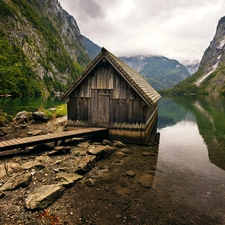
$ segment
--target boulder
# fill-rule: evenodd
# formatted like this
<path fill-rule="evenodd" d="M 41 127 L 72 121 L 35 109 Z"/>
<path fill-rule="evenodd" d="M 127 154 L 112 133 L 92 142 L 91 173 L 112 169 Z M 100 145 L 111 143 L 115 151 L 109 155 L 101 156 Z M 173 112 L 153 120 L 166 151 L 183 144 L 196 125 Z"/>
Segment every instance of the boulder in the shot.
<path fill-rule="evenodd" d="M 30 113 L 26 111 L 21 111 L 23 112 L 18 112 L 14 118 L 14 121 L 17 123 L 26 123 L 30 121 L 31 119 L 32 121 L 32 117 Z"/>
<path fill-rule="evenodd" d="M 20 187 L 25 187 L 29 186 L 30 182 L 31 184 L 32 179 L 32 175 L 28 173 L 26 173 L 24 174 L 18 175 L 11 177 L 10 178 L 3 186 L 1 189 L 1 191 L 4 191 L 16 189 Z"/>
<path fill-rule="evenodd" d="M 76 169 L 75 173 L 81 174 L 81 175 L 86 173 L 88 172 L 95 167 L 96 160 L 96 156 L 92 155 L 87 155 L 83 157 L 78 161 L 77 171 Z"/>
<path fill-rule="evenodd" d="M 36 111 L 38 112 L 34 112 L 33 111 L 32 116 L 36 123 L 37 122 L 47 122 L 49 119 L 45 113 L 44 112 L 40 112 Z"/>
<path fill-rule="evenodd" d="M 63 186 L 59 185 L 44 185 L 40 187 L 39 187 L 29 194 L 25 200 L 25 206 L 27 209 L 34 210 L 39 210 L 44 209 L 48 206 L 52 204 L 54 202 L 59 198 L 60 198 L 63 193 L 65 189 Z"/>
<path fill-rule="evenodd" d="M 108 145 L 104 146 L 98 145 L 93 145 L 89 147 L 88 154 L 93 155 L 97 156 L 96 157 L 97 162 L 98 161 L 102 159 L 106 158 L 110 155 L 115 151 L 115 149 Z"/>
<path fill-rule="evenodd" d="M 60 185 L 62 185 L 66 187 L 67 186 L 69 186 L 75 183 L 76 182 L 77 182 L 83 178 L 84 177 L 75 173 L 71 173 L 61 172 L 63 173 L 58 173 L 56 176 L 56 180 L 60 180 L 63 182 L 60 182 Z"/>

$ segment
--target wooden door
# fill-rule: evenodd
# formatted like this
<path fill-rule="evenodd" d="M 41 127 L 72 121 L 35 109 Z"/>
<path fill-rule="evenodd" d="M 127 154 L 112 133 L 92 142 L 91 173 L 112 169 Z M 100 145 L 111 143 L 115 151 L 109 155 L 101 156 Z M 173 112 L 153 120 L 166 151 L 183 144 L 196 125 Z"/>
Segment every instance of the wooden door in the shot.
<path fill-rule="evenodd" d="M 106 89 L 94 89 L 96 90 L 92 90 L 92 94 L 91 98 L 92 98 L 91 104 L 92 108 L 91 113 L 91 124 L 95 126 L 109 127 L 110 113 L 110 90 Z"/>

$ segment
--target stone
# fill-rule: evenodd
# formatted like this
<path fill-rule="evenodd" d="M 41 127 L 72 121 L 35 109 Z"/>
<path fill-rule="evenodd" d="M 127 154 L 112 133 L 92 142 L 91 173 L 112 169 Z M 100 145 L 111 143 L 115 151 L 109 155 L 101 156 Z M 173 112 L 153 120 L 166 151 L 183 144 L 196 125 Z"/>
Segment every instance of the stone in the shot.
<path fill-rule="evenodd" d="M 136 175 L 134 171 L 132 170 L 128 170 L 126 173 L 126 175 L 130 177 L 134 177 Z"/>
<path fill-rule="evenodd" d="M 152 185 L 154 176 L 153 176 L 149 174 L 142 174 L 144 175 L 140 175 L 138 182 L 142 187 L 150 188 Z"/>
<path fill-rule="evenodd" d="M 111 145 L 112 144 L 111 141 L 107 140 L 108 139 L 103 139 L 102 144 L 103 145 Z"/>
<path fill-rule="evenodd" d="M 56 146 L 53 151 L 49 152 L 48 154 L 49 156 L 60 155 L 67 154 L 71 151 L 71 147 L 65 146 Z"/>
<path fill-rule="evenodd" d="M 75 173 L 81 174 L 81 175 L 86 173 L 88 172 L 95 167 L 96 160 L 96 156 L 92 155 L 87 155 L 83 157 L 78 161 L 77 171 L 76 169 Z"/>
<path fill-rule="evenodd" d="M 113 142 L 114 146 L 121 148 L 125 147 L 125 146 L 122 142 L 115 140 Z"/>
<path fill-rule="evenodd" d="M 93 187 L 95 184 L 94 180 L 92 178 L 88 178 L 85 182 L 86 185 L 90 187 Z"/>
<path fill-rule="evenodd" d="M 10 162 L 8 163 L 7 163 L 0 165 L 0 178 L 4 177 L 6 175 L 12 175 L 14 173 L 21 172 L 23 169 L 18 163 Z"/>
<path fill-rule="evenodd" d="M 14 132 L 14 128 L 10 127 L 1 127 L 1 132 L 4 134 L 2 135 L 6 134 L 10 134 Z"/>
<path fill-rule="evenodd" d="M 121 151 L 117 152 L 115 153 L 117 154 L 115 154 L 117 158 L 122 158 L 127 157 L 127 154 L 126 154 Z"/>
<path fill-rule="evenodd" d="M 39 187 L 29 194 L 25 200 L 25 205 L 26 209 L 33 210 L 39 210 L 44 209 L 53 203 L 58 199 L 60 198 L 63 193 L 65 189 L 63 186 L 59 185 L 44 185 L 40 187 Z"/>
<path fill-rule="evenodd" d="M 34 136 L 42 134 L 42 130 L 35 130 L 27 132 L 28 135 L 33 136 Z"/>
<path fill-rule="evenodd" d="M 16 189 L 20 187 L 25 187 L 29 186 L 30 182 L 31 184 L 32 179 L 32 175 L 28 173 L 26 173 L 24 174 L 18 175 L 11 177 L 10 178 L 3 186 L 1 189 L 1 191 L 4 191 Z"/>
<path fill-rule="evenodd" d="M 56 180 L 61 180 L 63 181 L 59 184 L 64 186 L 66 186 L 64 187 L 69 186 L 75 183 L 76 182 L 77 182 L 83 178 L 84 177 L 80 175 L 75 173 L 71 173 L 61 172 L 63 173 L 58 173 L 56 176 Z"/>
<path fill-rule="evenodd" d="M 28 170 L 34 168 L 41 169 L 45 167 L 45 165 L 39 161 L 38 160 L 34 160 L 34 161 L 27 162 L 23 164 L 22 163 L 22 167 L 24 170 Z"/>
<path fill-rule="evenodd" d="M 100 146 L 96 145 L 93 145 L 89 147 L 88 154 L 93 155 L 97 156 L 96 157 L 97 162 L 98 161 L 102 159 L 106 158 L 110 155 L 115 151 L 115 149 L 108 145 L 104 146 L 98 145 Z"/>
<path fill-rule="evenodd" d="M 36 111 L 38 112 L 33 112 L 32 115 L 33 119 L 37 122 L 47 122 L 49 120 L 47 116 L 44 112 L 40 112 Z"/>
<path fill-rule="evenodd" d="M 14 121 L 17 123 L 25 123 L 29 122 L 32 118 L 31 114 L 26 111 L 21 111 L 23 112 L 18 112 L 14 118 Z"/>
<path fill-rule="evenodd" d="M 87 149 L 90 145 L 90 143 L 86 142 L 82 142 L 78 144 L 77 147 L 82 148 L 83 148 Z"/>

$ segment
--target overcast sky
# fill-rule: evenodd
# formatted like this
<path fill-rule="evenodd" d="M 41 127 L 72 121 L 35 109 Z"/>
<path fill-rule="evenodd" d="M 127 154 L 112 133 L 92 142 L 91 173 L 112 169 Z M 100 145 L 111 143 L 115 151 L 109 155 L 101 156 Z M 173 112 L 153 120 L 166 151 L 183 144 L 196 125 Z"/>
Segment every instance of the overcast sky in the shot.
<path fill-rule="evenodd" d="M 176 59 L 182 63 L 186 60 L 192 61 L 196 60 L 200 61 L 204 52 L 209 45 L 215 34 L 217 24 L 220 18 L 225 15 L 225 0 L 133 0 L 59 0 L 62 7 L 75 18 L 82 34 L 87 37 L 100 46 L 106 48 L 116 56 L 153 55 L 162 55 L 172 59 Z"/>

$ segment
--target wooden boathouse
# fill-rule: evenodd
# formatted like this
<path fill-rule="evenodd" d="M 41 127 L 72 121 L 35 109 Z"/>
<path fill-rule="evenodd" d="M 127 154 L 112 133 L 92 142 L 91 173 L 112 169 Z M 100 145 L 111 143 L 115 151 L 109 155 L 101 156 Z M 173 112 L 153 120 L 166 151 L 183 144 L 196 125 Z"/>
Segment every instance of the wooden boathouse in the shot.
<path fill-rule="evenodd" d="M 68 120 L 68 125 L 83 127 L 101 127 L 109 129 L 109 138 L 112 140 L 119 140 L 127 143 L 146 144 L 153 127 L 154 127 L 158 114 L 158 101 L 160 96 L 143 77 L 103 47 L 101 51 L 98 55 L 90 64 L 84 72 L 77 79 L 67 91 L 62 98 L 63 100 L 67 100 Z"/>

